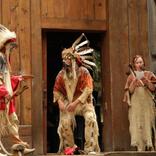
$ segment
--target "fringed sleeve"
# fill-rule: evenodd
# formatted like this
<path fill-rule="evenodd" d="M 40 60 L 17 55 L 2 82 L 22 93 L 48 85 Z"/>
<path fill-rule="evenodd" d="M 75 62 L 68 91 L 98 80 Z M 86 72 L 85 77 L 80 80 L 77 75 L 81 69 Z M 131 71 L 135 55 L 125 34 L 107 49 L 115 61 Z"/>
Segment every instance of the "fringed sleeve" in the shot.
<path fill-rule="evenodd" d="M 14 91 L 18 88 L 19 84 L 23 79 L 21 75 L 17 76 L 11 76 L 11 82 L 13 91 Z"/>
<path fill-rule="evenodd" d="M 149 82 L 147 85 L 147 86 L 150 91 L 154 91 L 155 89 L 156 76 L 155 76 L 153 72 L 147 71 L 145 71 L 144 75 L 147 80 L 148 78 Z"/>
<path fill-rule="evenodd" d="M 124 90 L 125 90 L 124 95 L 123 102 L 127 103 L 130 107 L 131 106 L 130 97 L 130 93 L 129 88 L 131 81 L 131 77 L 133 76 L 129 75 L 126 82 Z"/>
<path fill-rule="evenodd" d="M 86 68 L 82 67 L 81 68 L 80 72 L 81 76 L 80 75 L 79 79 L 78 83 L 77 88 L 76 90 L 80 90 L 81 92 L 80 96 L 78 98 L 81 103 L 85 103 L 85 102 L 90 95 L 92 94 L 93 88 L 93 80 L 89 72 Z"/>
<path fill-rule="evenodd" d="M 63 96 L 66 96 L 65 84 L 64 85 L 63 75 L 63 71 L 64 70 L 60 71 L 56 78 L 54 86 L 53 95 L 54 95 L 53 98 L 54 96 L 53 101 L 54 103 L 58 101 L 60 98 L 61 100 L 65 97 Z"/>

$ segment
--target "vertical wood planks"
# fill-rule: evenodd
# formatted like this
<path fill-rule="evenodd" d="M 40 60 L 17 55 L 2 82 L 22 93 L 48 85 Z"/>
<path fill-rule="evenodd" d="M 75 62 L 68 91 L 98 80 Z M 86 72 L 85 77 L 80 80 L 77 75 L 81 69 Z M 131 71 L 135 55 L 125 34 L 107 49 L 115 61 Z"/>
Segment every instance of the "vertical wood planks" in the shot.
<path fill-rule="evenodd" d="M 139 52 L 139 36 L 138 36 L 139 31 L 138 24 L 139 26 L 138 15 L 138 10 L 137 6 L 138 8 L 136 1 L 134 0 L 128 0 L 128 13 L 127 17 L 128 15 L 129 29 L 129 48 L 130 56 L 131 58 Z"/>
<path fill-rule="evenodd" d="M 139 31 L 139 46 L 140 46 L 139 48 L 140 52 L 146 60 L 146 67 L 149 67 L 150 62 L 149 61 L 149 56 L 148 41 L 148 21 L 147 6 L 147 0 L 142 0 L 142 3 L 137 2 L 138 4 L 139 15 L 138 13 L 139 25 L 138 27 Z"/>
<path fill-rule="evenodd" d="M 95 20 L 106 20 L 106 0 L 95 0 Z"/>
<path fill-rule="evenodd" d="M 51 1 L 45 0 L 41 0 L 41 7 L 42 17 L 57 18 L 61 18 L 73 20 L 79 19 L 90 20 L 106 20 L 106 0 L 68 0 L 49 0 Z"/>
<path fill-rule="evenodd" d="M 125 69 L 127 69 L 127 65 L 129 58 L 129 52 L 128 45 L 129 47 L 128 32 L 127 3 L 127 1 L 123 0 L 118 1 L 114 0 L 109 0 L 107 6 L 107 10 L 109 14 L 108 23 L 108 30 L 106 33 L 106 41 L 104 42 L 106 47 L 105 47 L 108 52 L 104 52 L 107 54 L 102 54 L 109 60 L 105 60 L 104 65 L 106 66 L 102 68 L 104 68 L 106 73 L 104 75 L 104 90 L 106 102 L 105 100 L 105 106 L 104 121 L 106 121 L 106 124 L 104 127 L 104 133 L 109 134 L 107 135 L 109 136 L 105 135 L 106 139 L 104 139 L 104 143 L 105 145 L 104 147 L 106 151 L 115 150 L 125 150 L 129 149 L 129 140 L 130 142 L 129 135 L 128 126 L 127 105 L 123 104 L 122 99 L 123 99 L 124 91 L 124 86 L 126 79 Z M 111 119 L 110 123 L 105 120 Z M 108 93 L 107 88 L 109 88 L 109 92 Z M 110 136 L 111 140 L 108 140 Z"/>
<path fill-rule="evenodd" d="M 19 13 L 18 15 L 20 20 L 19 27 L 20 36 L 19 40 L 20 44 L 20 57 L 21 63 L 20 68 L 21 66 L 21 72 L 22 74 L 26 74 L 30 75 L 32 74 L 31 69 L 31 50 L 30 43 L 31 39 L 30 34 L 30 0 L 26 0 L 28 1 L 19 1 Z M 21 97 L 21 104 L 22 102 L 21 108 L 22 120 L 22 124 L 31 124 L 31 84 L 32 80 L 30 79 L 31 80 L 26 80 L 29 87 L 29 89 L 24 92 Z M 30 98 L 25 98 L 28 97 Z"/>
<path fill-rule="evenodd" d="M 48 1 L 50 0 L 41 0 L 41 15 L 43 18 L 48 16 Z"/>
<path fill-rule="evenodd" d="M 75 1 L 69 0 L 65 0 L 65 18 L 76 19 L 80 19 L 81 17 L 81 9 L 80 4 L 83 3 L 83 0 L 73 0 Z"/>
<path fill-rule="evenodd" d="M 132 60 L 133 56 L 137 55 L 135 54 L 140 54 L 147 58 L 146 60 L 147 64 L 149 64 L 149 60 L 148 43 L 148 32 L 147 11 L 147 1 L 145 0 L 141 1 L 141 3 L 138 1 L 132 0 L 128 0 L 128 10 L 129 28 L 129 46 L 130 56 L 130 60 Z"/>
<path fill-rule="evenodd" d="M 10 9 L 10 0 L 4 0 L 6 1 L 2 1 L 2 23 L 6 26 L 10 27 L 10 23 L 11 19 L 10 21 L 11 16 Z"/>
<path fill-rule="evenodd" d="M 19 66 L 21 65 L 20 58 L 20 42 L 19 37 L 20 39 L 19 24 L 19 20 L 20 20 L 18 16 L 19 7 L 18 2 L 18 0 L 10 0 L 10 8 L 9 6 L 10 10 L 10 27 L 11 31 L 15 31 L 17 36 L 17 41 L 18 47 L 17 45 L 16 51 L 14 51 L 11 55 L 11 64 L 13 73 L 18 74 L 20 70 L 21 67 Z M 20 97 L 19 95 L 16 99 L 16 106 L 17 112 L 16 110 L 19 119 L 20 121 L 20 123 L 22 123 L 22 119 L 21 108 L 22 104 L 20 98 Z"/>
<path fill-rule="evenodd" d="M 43 129 L 46 127 L 43 127 L 43 90 L 42 71 L 42 54 L 41 29 L 41 14 L 40 9 L 41 7 L 39 2 L 38 4 L 38 0 L 32 0 L 34 1 L 30 1 L 31 11 L 31 48 L 32 66 L 32 73 L 34 76 L 32 88 L 32 111 L 33 115 L 32 116 L 32 130 L 33 144 L 36 149 L 36 153 L 41 154 L 43 154 L 43 145 L 44 147 L 43 138 Z"/>

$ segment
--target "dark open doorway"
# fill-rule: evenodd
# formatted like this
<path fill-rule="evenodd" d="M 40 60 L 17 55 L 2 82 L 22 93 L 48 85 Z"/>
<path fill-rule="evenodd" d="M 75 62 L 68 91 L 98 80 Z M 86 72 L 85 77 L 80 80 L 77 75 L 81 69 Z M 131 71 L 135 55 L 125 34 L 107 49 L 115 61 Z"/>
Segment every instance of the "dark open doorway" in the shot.
<path fill-rule="evenodd" d="M 76 38 L 80 36 L 81 32 L 60 32 L 48 31 L 47 33 L 46 31 L 47 49 L 47 70 L 46 74 L 47 80 L 47 128 L 47 153 L 56 153 L 59 147 L 59 138 L 57 133 L 57 129 L 59 121 L 59 112 L 58 107 L 57 105 L 53 103 L 53 88 L 56 76 L 61 69 L 62 67 L 61 51 L 65 48 L 66 48 L 70 47 L 75 40 Z M 101 102 L 102 104 L 101 95 L 101 89 L 97 88 L 98 89 L 95 89 L 93 94 L 95 101 L 95 109 L 96 111 L 99 128 L 100 134 L 99 138 L 99 142 L 101 149 L 102 150 L 103 150 L 102 137 L 102 128 L 103 120 L 101 116 Z M 98 54 L 98 55 L 95 56 L 97 57 L 99 62 L 99 66 L 100 66 L 101 58 L 101 45 L 102 39 L 104 35 L 103 33 L 93 33 L 87 32 L 85 33 L 90 42 L 90 47 L 94 48 Z M 99 87 L 103 86 L 99 83 L 101 83 L 101 75 L 97 75 L 91 71 L 91 73 L 94 77 L 95 78 L 95 82 L 98 81 L 96 85 L 100 85 Z M 81 138 L 78 138 L 75 140 L 79 147 L 83 147 L 81 140 Z M 80 135 L 80 137 L 82 136 L 84 135 Z"/>

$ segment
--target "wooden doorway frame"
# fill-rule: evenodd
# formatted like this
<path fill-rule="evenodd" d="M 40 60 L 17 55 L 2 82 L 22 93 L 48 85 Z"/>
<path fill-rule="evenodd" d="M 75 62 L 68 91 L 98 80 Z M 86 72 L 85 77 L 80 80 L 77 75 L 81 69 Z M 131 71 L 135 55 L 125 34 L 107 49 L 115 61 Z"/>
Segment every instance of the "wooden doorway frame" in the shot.
<path fill-rule="evenodd" d="M 42 71 L 43 87 L 43 92 L 42 92 L 43 94 L 42 99 L 43 97 L 42 103 L 43 101 L 43 128 L 44 126 L 43 131 L 43 150 L 44 154 L 48 154 L 47 151 L 47 139 L 46 141 L 47 137 L 47 65 L 46 67 L 47 63 L 47 34 L 46 36 L 47 31 L 48 31 L 50 30 L 43 29 L 42 32 Z M 101 108 L 103 111 L 104 104 L 103 93 L 101 94 L 102 98 Z M 101 57 L 103 57 L 102 52 L 103 54 L 103 44 L 102 42 L 101 49 Z M 103 31 L 99 32 L 102 33 L 102 41 L 105 36 L 104 32 Z M 103 141 L 103 127 L 102 129 L 102 143 Z M 72 30 L 66 30 L 64 31 L 72 32 L 74 31 Z M 76 32 L 83 31 L 81 30 L 74 30 Z M 89 32 L 91 33 L 95 33 L 97 32 L 91 31 Z M 58 32 L 60 32 L 63 30 L 58 30 Z M 103 68 L 102 65 L 102 61 L 101 64 L 101 68 Z M 102 58 L 101 61 L 103 60 Z M 52 28 L 51 30 L 53 30 Z M 101 83 L 103 83 L 102 81 Z M 55 31 L 56 33 L 56 30 Z"/>

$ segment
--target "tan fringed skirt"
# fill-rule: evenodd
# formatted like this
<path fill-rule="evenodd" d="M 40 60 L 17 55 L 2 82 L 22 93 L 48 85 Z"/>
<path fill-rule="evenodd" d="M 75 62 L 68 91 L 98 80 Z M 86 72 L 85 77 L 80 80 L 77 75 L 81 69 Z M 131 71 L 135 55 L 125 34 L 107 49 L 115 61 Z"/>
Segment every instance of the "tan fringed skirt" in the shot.
<path fill-rule="evenodd" d="M 151 97 L 147 91 L 144 87 L 137 87 L 131 97 L 131 106 L 129 109 L 129 122 L 130 124 L 129 129 L 131 137 L 131 145 L 137 147 L 139 151 L 141 151 L 145 150 L 146 146 L 148 148 L 153 147 L 152 138 L 152 128 L 154 133 L 155 133 L 155 108 L 154 103 Z"/>

